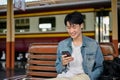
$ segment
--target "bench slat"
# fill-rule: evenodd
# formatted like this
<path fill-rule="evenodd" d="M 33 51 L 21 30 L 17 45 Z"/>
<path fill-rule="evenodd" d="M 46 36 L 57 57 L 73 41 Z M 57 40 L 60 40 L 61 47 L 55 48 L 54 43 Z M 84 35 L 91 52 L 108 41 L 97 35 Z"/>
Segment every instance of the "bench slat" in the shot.
<path fill-rule="evenodd" d="M 48 59 L 52 60 L 56 60 L 56 56 L 54 55 L 36 55 L 32 54 L 28 56 L 28 58 L 33 59 L 43 59 L 50 60 Z"/>
<path fill-rule="evenodd" d="M 38 65 L 36 64 L 41 65 L 55 65 L 55 61 L 48 61 L 50 60 L 45 61 L 35 60 L 30 60 L 29 59 L 28 64 L 34 64 Z"/>
<path fill-rule="evenodd" d="M 44 77 L 53 77 L 57 76 L 57 73 L 53 72 L 35 72 L 29 71 L 27 74 L 31 76 L 35 76 Z"/>
<path fill-rule="evenodd" d="M 31 65 L 27 67 L 29 70 L 36 70 L 49 71 L 56 71 L 56 68 L 53 66 L 35 66 Z"/>
<path fill-rule="evenodd" d="M 32 45 L 29 49 L 29 53 L 49 53 L 53 54 L 56 53 L 57 49 L 56 50 L 57 46 L 55 45 Z"/>

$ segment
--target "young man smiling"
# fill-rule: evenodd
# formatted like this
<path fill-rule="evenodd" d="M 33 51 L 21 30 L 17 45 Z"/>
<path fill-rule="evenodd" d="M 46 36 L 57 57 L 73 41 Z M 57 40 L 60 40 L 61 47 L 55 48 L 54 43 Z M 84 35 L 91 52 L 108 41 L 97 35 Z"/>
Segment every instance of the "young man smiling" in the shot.
<path fill-rule="evenodd" d="M 67 15 L 66 16 L 64 20 L 65 26 L 66 24 L 66 29 L 70 37 L 60 42 L 59 41 L 57 53 L 56 68 L 57 74 L 58 72 L 57 78 L 51 79 L 54 80 L 98 80 L 99 77 L 103 70 L 103 56 L 100 48 L 98 43 L 93 39 L 85 36 L 84 37 L 82 33 L 82 29 L 84 26 L 84 20 L 83 15 L 79 12 L 75 11 Z M 67 56 L 67 54 L 63 54 L 63 51 L 67 51 L 71 56 Z"/>

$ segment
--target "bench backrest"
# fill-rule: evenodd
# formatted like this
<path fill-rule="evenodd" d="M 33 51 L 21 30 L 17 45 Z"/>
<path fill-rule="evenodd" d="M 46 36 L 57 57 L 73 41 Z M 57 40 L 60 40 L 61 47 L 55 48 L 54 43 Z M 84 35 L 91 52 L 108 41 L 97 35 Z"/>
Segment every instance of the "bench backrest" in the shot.
<path fill-rule="evenodd" d="M 115 54 L 116 54 L 114 45 L 112 44 L 114 43 L 100 43 L 100 45 L 104 58 L 104 60 L 113 60 Z"/>
<path fill-rule="evenodd" d="M 44 77 L 52 78 L 57 76 L 57 73 L 55 67 L 56 54 L 57 50 L 57 44 L 45 44 L 33 43 L 35 44 L 31 44 L 29 47 L 29 51 L 28 49 L 29 54 L 28 56 L 28 60 L 27 64 L 28 62 L 27 69 L 27 76 L 30 77 L 38 77 L 43 78 L 41 77 L 46 78 Z"/>

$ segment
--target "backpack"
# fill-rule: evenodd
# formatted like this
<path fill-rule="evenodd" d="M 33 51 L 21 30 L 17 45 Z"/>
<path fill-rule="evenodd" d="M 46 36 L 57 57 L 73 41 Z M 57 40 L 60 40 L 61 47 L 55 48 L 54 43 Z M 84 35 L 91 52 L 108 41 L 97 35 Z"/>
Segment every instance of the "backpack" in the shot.
<path fill-rule="evenodd" d="M 100 80 L 120 80 L 120 58 L 116 57 L 115 56 L 114 60 L 104 60 L 103 63 L 103 72 L 101 76 L 100 75 Z"/>

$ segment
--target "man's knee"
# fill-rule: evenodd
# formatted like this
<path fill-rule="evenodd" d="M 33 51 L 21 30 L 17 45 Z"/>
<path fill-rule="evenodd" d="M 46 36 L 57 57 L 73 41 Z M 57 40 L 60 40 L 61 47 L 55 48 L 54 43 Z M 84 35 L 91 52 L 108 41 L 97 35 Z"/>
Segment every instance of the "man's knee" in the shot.
<path fill-rule="evenodd" d="M 72 78 L 72 80 L 90 80 L 89 76 L 86 74 L 79 74 L 81 75 L 77 75 Z"/>

